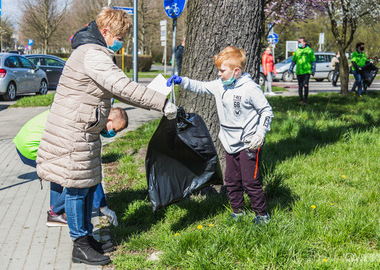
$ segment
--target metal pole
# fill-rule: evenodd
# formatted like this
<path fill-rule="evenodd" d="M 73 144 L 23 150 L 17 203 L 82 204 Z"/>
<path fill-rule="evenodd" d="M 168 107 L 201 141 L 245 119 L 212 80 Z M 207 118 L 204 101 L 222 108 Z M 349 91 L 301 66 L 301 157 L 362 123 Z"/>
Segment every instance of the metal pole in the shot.
<path fill-rule="evenodd" d="M 133 81 L 138 82 L 138 15 L 137 0 L 133 0 Z"/>
<path fill-rule="evenodd" d="M 173 34 L 172 51 L 172 75 L 176 74 L 175 73 L 175 56 L 176 40 L 176 35 L 177 23 L 177 19 L 173 19 Z"/>
<path fill-rule="evenodd" d="M 108 0 L 108 7 L 112 6 L 111 5 L 112 0 Z"/>

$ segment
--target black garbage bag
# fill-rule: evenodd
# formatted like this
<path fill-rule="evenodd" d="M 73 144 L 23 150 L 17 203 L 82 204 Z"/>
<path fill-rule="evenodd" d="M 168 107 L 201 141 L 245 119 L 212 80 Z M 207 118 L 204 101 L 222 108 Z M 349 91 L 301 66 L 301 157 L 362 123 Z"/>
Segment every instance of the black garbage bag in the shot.
<path fill-rule="evenodd" d="M 371 63 L 367 63 L 363 68 L 361 73 L 363 78 L 363 81 L 366 87 L 370 87 L 372 83 L 378 72 L 379 68 L 378 68 L 374 65 Z"/>
<path fill-rule="evenodd" d="M 169 120 L 165 117 L 162 118 L 160 123 L 149 143 L 145 162 L 149 196 L 154 211 L 181 200 L 187 196 L 205 187 L 213 184 L 218 185 L 223 183 L 221 170 L 217 153 L 210 135 L 206 126 L 202 118 L 198 115 L 194 113 L 187 113 L 181 108 L 179 108 L 177 118 L 173 120 Z"/>

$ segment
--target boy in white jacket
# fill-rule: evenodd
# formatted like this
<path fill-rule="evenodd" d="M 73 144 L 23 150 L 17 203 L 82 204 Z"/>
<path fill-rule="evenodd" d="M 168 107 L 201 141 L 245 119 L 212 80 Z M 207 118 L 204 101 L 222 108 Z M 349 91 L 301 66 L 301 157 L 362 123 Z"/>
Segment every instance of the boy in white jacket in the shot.
<path fill-rule="evenodd" d="M 243 73 L 246 61 L 246 55 L 244 50 L 229 46 L 222 50 L 218 55 L 214 56 L 214 63 L 218 70 L 219 79 L 208 82 L 202 82 L 174 75 L 167 81 L 167 85 L 180 84 L 184 89 L 202 94 L 211 94 L 215 97 L 220 126 L 219 138 L 226 152 L 226 163 L 225 184 L 227 188 L 233 213 L 230 215 L 235 219 L 244 214 L 244 190 L 248 193 L 253 210 L 256 214 L 255 223 L 269 222 L 270 218 L 266 210 L 266 202 L 262 186 L 259 180 L 259 165 L 261 158 L 262 149 L 265 139 L 265 135 L 270 129 L 271 120 L 273 116 L 272 109 L 259 86 L 254 82 L 249 74 Z"/>

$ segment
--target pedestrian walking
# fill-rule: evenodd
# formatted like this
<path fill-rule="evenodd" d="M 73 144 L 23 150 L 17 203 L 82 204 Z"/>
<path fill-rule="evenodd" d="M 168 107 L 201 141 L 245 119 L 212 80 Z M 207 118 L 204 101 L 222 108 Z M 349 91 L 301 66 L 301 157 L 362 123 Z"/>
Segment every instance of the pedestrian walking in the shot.
<path fill-rule="evenodd" d="M 339 75 L 339 62 L 340 54 L 338 51 L 332 59 L 331 62 L 331 70 L 333 71 L 332 84 L 333 86 L 337 86 L 337 82 Z"/>
<path fill-rule="evenodd" d="M 185 38 L 183 38 L 180 45 L 178 45 L 175 51 L 175 55 L 176 59 L 177 67 L 178 76 L 181 76 L 182 62 L 183 55 L 185 43 Z"/>
<path fill-rule="evenodd" d="M 365 47 L 363 42 L 358 42 L 355 47 L 356 49 L 352 54 L 351 56 L 352 70 L 355 80 L 351 90 L 356 95 L 355 89 L 358 88 L 358 92 L 357 93 L 358 97 L 362 98 L 363 82 L 363 76 L 362 71 L 368 60 L 366 55 L 364 52 Z"/>
<path fill-rule="evenodd" d="M 296 65 L 296 72 L 298 83 L 298 90 L 300 101 L 303 106 L 306 106 L 307 104 L 309 89 L 309 85 L 310 75 L 314 76 L 316 67 L 316 59 L 313 51 L 307 42 L 305 37 L 300 37 L 298 40 L 298 48 L 295 52 L 292 58 L 292 62 L 290 68 L 289 66 L 288 74 L 291 74 L 295 65 Z"/>
<path fill-rule="evenodd" d="M 265 49 L 265 50 L 262 57 L 262 62 L 263 72 L 266 77 L 264 90 L 264 94 L 271 95 L 275 95 L 272 91 L 272 87 L 273 75 L 277 75 L 276 68 L 274 62 L 274 58 L 272 53 L 273 49 L 271 45 Z"/>

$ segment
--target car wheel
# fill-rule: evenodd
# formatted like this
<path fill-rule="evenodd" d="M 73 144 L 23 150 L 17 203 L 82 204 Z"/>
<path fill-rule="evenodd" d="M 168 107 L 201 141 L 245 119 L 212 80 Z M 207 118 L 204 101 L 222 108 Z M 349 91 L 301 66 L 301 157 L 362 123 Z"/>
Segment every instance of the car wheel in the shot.
<path fill-rule="evenodd" d="M 325 79 L 314 79 L 318 82 L 321 82 Z"/>
<path fill-rule="evenodd" d="M 290 82 L 292 81 L 294 77 L 294 73 L 288 74 L 287 70 L 286 72 L 284 72 L 282 79 L 284 82 Z"/>
<path fill-rule="evenodd" d="M 264 74 L 260 73 L 259 76 L 259 83 L 260 87 L 262 85 L 264 85 L 266 79 Z"/>
<path fill-rule="evenodd" d="M 38 95 L 43 95 L 47 94 L 48 90 L 47 83 L 45 80 L 42 80 L 40 84 L 39 92 L 35 93 Z"/>
<path fill-rule="evenodd" d="M 328 75 L 328 78 L 327 78 L 329 82 L 332 82 L 333 78 L 333 71 L 330 71 Z"/>
<path fill-rule="evenodd" d="M 7 87 L 7 91 L 6 92 L 3 96 L 3 99 L 7 101 L 15 100 L 16 98 L 16 94 L 17 92 L 15 83 L 11 82 L 10 82 Z"/>

